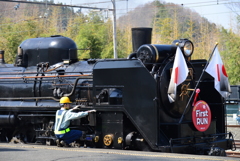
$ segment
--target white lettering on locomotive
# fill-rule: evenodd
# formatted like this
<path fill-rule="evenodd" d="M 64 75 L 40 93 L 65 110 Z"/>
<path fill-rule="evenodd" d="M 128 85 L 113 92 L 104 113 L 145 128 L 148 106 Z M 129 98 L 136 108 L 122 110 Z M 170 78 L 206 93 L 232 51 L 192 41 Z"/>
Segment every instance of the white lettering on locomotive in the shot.
<path fill-rule="evenodd" d="M 207 111 L 196 110 L 196 117 L 208 117 L 208 111 L 206 110 Z"/>
<path fill-rule="evenodd" d="M 204 125 L 208 124 L 208 118 L 197 118 L 197 125 Z"/>

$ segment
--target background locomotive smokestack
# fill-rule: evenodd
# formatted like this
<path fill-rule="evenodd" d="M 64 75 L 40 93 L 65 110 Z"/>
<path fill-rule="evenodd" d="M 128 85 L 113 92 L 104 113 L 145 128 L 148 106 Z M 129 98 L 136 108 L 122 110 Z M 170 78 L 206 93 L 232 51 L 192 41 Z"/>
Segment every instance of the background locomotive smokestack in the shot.
<path fill-rule="evenodd" d="M 2 50 L 0 50 L 0 64 L 5 64 L 4 55 L 4 51 Z"/>
<path fill-rule="evenodd" d="M 132 40 L 133 52 L 136 52 L 139 47 L 144 44 L 151 44 L 152 28 L 132 28 Z"/>

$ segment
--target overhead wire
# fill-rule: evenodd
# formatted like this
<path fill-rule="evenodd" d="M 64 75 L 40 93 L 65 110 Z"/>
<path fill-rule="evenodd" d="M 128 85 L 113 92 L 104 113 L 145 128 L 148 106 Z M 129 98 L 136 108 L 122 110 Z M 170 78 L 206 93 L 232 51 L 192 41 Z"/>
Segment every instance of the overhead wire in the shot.
<path fill-rule="evenodd" d="M 216 3 L 217 1 L 217 6 L 219 2 L 225 2 L 230 0 L 216 0 L 218 1 L 215 0 L 213 1 L 204 1 L 191 3 L 186 3 L 186 5 L 190 5 L 194 4 L 195 6 L 195 4 L 208 3 Z"/>
<path fill-rule="evenodd" d="M 200 7 L 203 5 L 197 5 L 199 4 L 207 3 L 207 4 L 202 6 L 220 5 L 219 1 L 220 2 L 225 2 L 230 0 L 218 0 L 218 4 L 208 4 L 209 3 L 214 3 L 214 2 L 216 3 L 216 1 L 209 1 L 201 2 L 189 3 L 183 4 L 181 5 L 187 6 L 191 5 L 195 5 L 197 6 L 190 6 L 193 7 Z M 82 7 L 80 5 L 85 5 L 96 4 L 105 3 L 109 3 L 112 1 L 104 1 L 102 2 L 94 2 L 90 3 L 74 4 L 74 7 L 73 8 L 78 6 L 79 5 L 79 9 L 80 8 Z M 59 5 L 55 7 L 68 7 L 72 8 L 71 7 L 70 5 L 66 5 L 62 4 L 63 5 L 57 4 Z M 163 5 L 166 6 L 168 6 L 166 7 L 177 5 L 177 4 L 166 3 L 166 4 Z M 127 1 L 128 0 L 119 0 L 115 2 Z M 34 3 L 31 5 L 45 5 L 43 4 L 34 4 Z M 232 3 L 240 3 L 240 2 L 229 2 Z M 118 10 L 126 10 L 124 9 L 115 9 Z M 228 3 L 220 3 L 223 4 L 230 4 Z M 2 1 L 0 0 L 0 2 L 5 2 L 7 1 Z M 6 11 L 7 10 L 3 10 L 1 11 L 0 12 Z M 9 2 L 12 3 L 16 3 L 15 1 L 13 2 Z M 23 1 L 17 1 L 20 3 Z M 135 9 L 133 8 L 128 8 L 131 9 Z M 32 3 L 28 3 L 26 4 L 30 4 Z M 180 5 L 179 3 L 178 5 Z M 10 8 L 9 10 L 11 10 Z"/>
<path fill-rule="evenodd" d="M 216 3 L 216 1 L 210 1 L 198 2 L 190 3 L 182 4 L 185 8 L 185 6 L 193 8 L 198 7 L 203 7 L 217 5 L 221 5 L 235 3 L 240 3 L 240 2 L 229 2 L 229 0 L 218 0 L 218 4 L 208 4 L 211 3 Z M 77 6 L 78 5 L 86 5 L 93 4 L 108 3 L 112 1 L 104 1 L 102 2 L 95 2 L 89 3 L 77 4 L 73 4 Z M 168 7 L 177 5 L 181 5 L 179 4 L 172 4 L 166 3 L 168 4 L 164 4 L 164 6 Z M 138 8 L 136 6 L 136 8 L 120 9 L 116 9 L 117 11 L 124 10 L 132 9 L 133 10 Z M 1 10 L 0 13 L 6 11 L 12 11 L 12 9 L 7 9 L 9 10 Z M 22 8 L 22 6 L 19 10 L 20 12 L 20 9 L 25 9 L 28 7 Z M 118 0 L 118 2 L 123 1 L 127 1 L 125 0 Z M 219 3 L 222 2 L 226 2 L 226 1 L 230 3 Z M 37 5 L 45 5 L 43 4 L 34 4 Z M 62 7 L 67 6 L 69 5 L 62 5 Z M 155 8 L 155 6 L 153 7 L 147 7 L 150 8 Z M 199 4 L 206 4 L 204 5 L 197 5 Z M 191 6 L 191 5 L 195 5 L 196 6 Z M 11 3 L 15 3 L 17 2 L 13 2 Z M 21 3 L 21 1 L 18 2 Z M 60 6 L 55 6 L 58 7 Z M 4 2 L 3 0 L 2 2 Z"/>
<path fill-rule="evenodd" d="M 221 3 L 224 2 L 228 2 L 230 1 L 228 0 L 218 0 L 218 4 L 208 4 L 211 3 L 216 3 L 216 1 L 209 1 L 201 2 L 203 1 L 199 2 L 189 3 L 183 4 L 184 8 L 186 6 L 196 7 L 209 6 L 215 5 L 230 4 L 228 3 Z M 82 5 L 93 4 L 108 3 L 112 1 L 104 1 L 102 2 L 97 2 L 81 4 Z M 180 4 L 175 4 L 168 3 L 164 4 L 165 7 L 169 7 L 178 5 Z M 229 12 L 222 12 L 207 14 L 201 14 L 203 15 L 220 14 L 229 13 L 233 12 L 231 11 Z M 21 21 L 34 21 L 42 18 L 32 18 L 34 19 L 28 19 L 30 20 L 25 19 Z M 15 12 L 24 12 L 24 9 L 28 8 L 26 7 L 24 8 L 20 8 Z M 1 24 L 2 25 L 16 24 L 16 22 L 13 23 Z M 118 15 L 123 15 L 127 13 L 119 13 L 118 11 Z M 119 11 L 122 10 L 127 10 L 125 9 L 115 9 Z M 156 8 L 156 6 L 152 7 L 146 7 L 149 8 Z M 43 4 L 34 4 L 36 5 L 45 5 Z M 9 10 L 5 10 L 5 11 L 9 11 L 14 9 L 10 9 Z M 125 0 L 117 0 L 120 1 L 127 1 Z M 137 7 L 135 8 L 131 8 L 134 9 L 138 9 Z M 231 3 L 237 3 L 235 2 L 229 2 Z M 205 5 L 199 5 L 201 4 L 207 4 Z M 195 5 L 196 6 L 191 6 L 191 5 Z M 15 3 L 17 2 L 13 2 L 11 3 Z M 53 7 L 57 7 L 59 6 L 55 6 Z M 4 11 L 0 11 L 0 13 L 2 12 Z M 68 18 L 63 18 L 65 19 L 67 19 Z M 21 3 L 21 1 L 18 2 Z M 128 7 L 127 11 L 129 9 Z M 35 7 L 38 8 L 37 6 Z M 62 19 L 62 18 L 58 18 L 61 19 Z M 238 3 L 240 3 L 239 1 Z M 43 10 L 42 12 L 44 12 Z M 24 30 L 23 32 L 25 32 Z M 3 32 L 2 34 L 4 34 Z"/>

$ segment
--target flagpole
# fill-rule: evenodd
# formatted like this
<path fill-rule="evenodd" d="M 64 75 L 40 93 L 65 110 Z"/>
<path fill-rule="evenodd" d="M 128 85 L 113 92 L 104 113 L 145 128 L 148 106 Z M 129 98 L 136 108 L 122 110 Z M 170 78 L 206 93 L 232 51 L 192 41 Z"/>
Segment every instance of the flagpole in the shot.
<path fill-rule="evenodd" d="M 200 82 L 200 80 L 201 80 L 204 73 L 212 57 L 215 50 L 218 45 L 217 41 L 215 45 L 215 46 L 209 58 L 209 59 L 206 64 L 200 76 L 198 81 L 197 82 L 196 87 L 195 85 L 194 91 L 191 95 L 190 99 L 189 99 L 187 104 L 180 119 L 179 123 L 181 123 L 185 115 L 187 109 L 189 105 L 191 100 L 192 100 L 194 94 Z"/>

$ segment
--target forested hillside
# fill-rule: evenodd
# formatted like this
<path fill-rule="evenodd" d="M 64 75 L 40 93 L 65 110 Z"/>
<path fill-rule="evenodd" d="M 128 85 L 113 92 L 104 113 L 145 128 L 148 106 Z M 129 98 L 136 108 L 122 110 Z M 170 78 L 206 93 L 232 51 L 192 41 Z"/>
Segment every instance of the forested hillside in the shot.
<path fill-rule="evenodd" d="M 52 0 L 48 1 L 44 0 L 46 4 L 38 5 L 23 3 L 19 4 L 15 2 L 0 2 L 0 50 L 5 50 L 5 61 L 8 63 L 14 63 L 18 45 L 24 40 L 28 38 L 41 37 L 53 35 L 63 35 L 71 38 L 77 43 L 78 48 L 87 50 L 79 50 L 79 59 L 88 58 L 113 58 L 112 22 L 111 18 L 106 18 L 104 11 L 99 12 L 91 11 L 83 14 L 80 10 L 76 11 L 69 7 L 57 6 L 51 6 Z M 193 59 L 200 58 L 208 59 L 214 47 L 216 42 L 219 42 L 218 48 L 227 69 L 231 84 L 240 84 L 240 79 L 239 75 L 240 71 L 240 32 L 235 30 L 234 32 L 230 29 L 226 29 L 210 22 L 205 18 L 185 7 L 171 3 L 157 0 L 138 7 L 123 16 L 118 18 L 117 23 L 117 43 L 118 57 L 123 58 L 132 52 L 131 39 L 131 27 L 149 27 L 153 28 L 152 43 L 157 44 L 170 44 L 173 40 L 181 38 L 188 38 L 195 44 L 195 50 L 193 55 Z"/>

